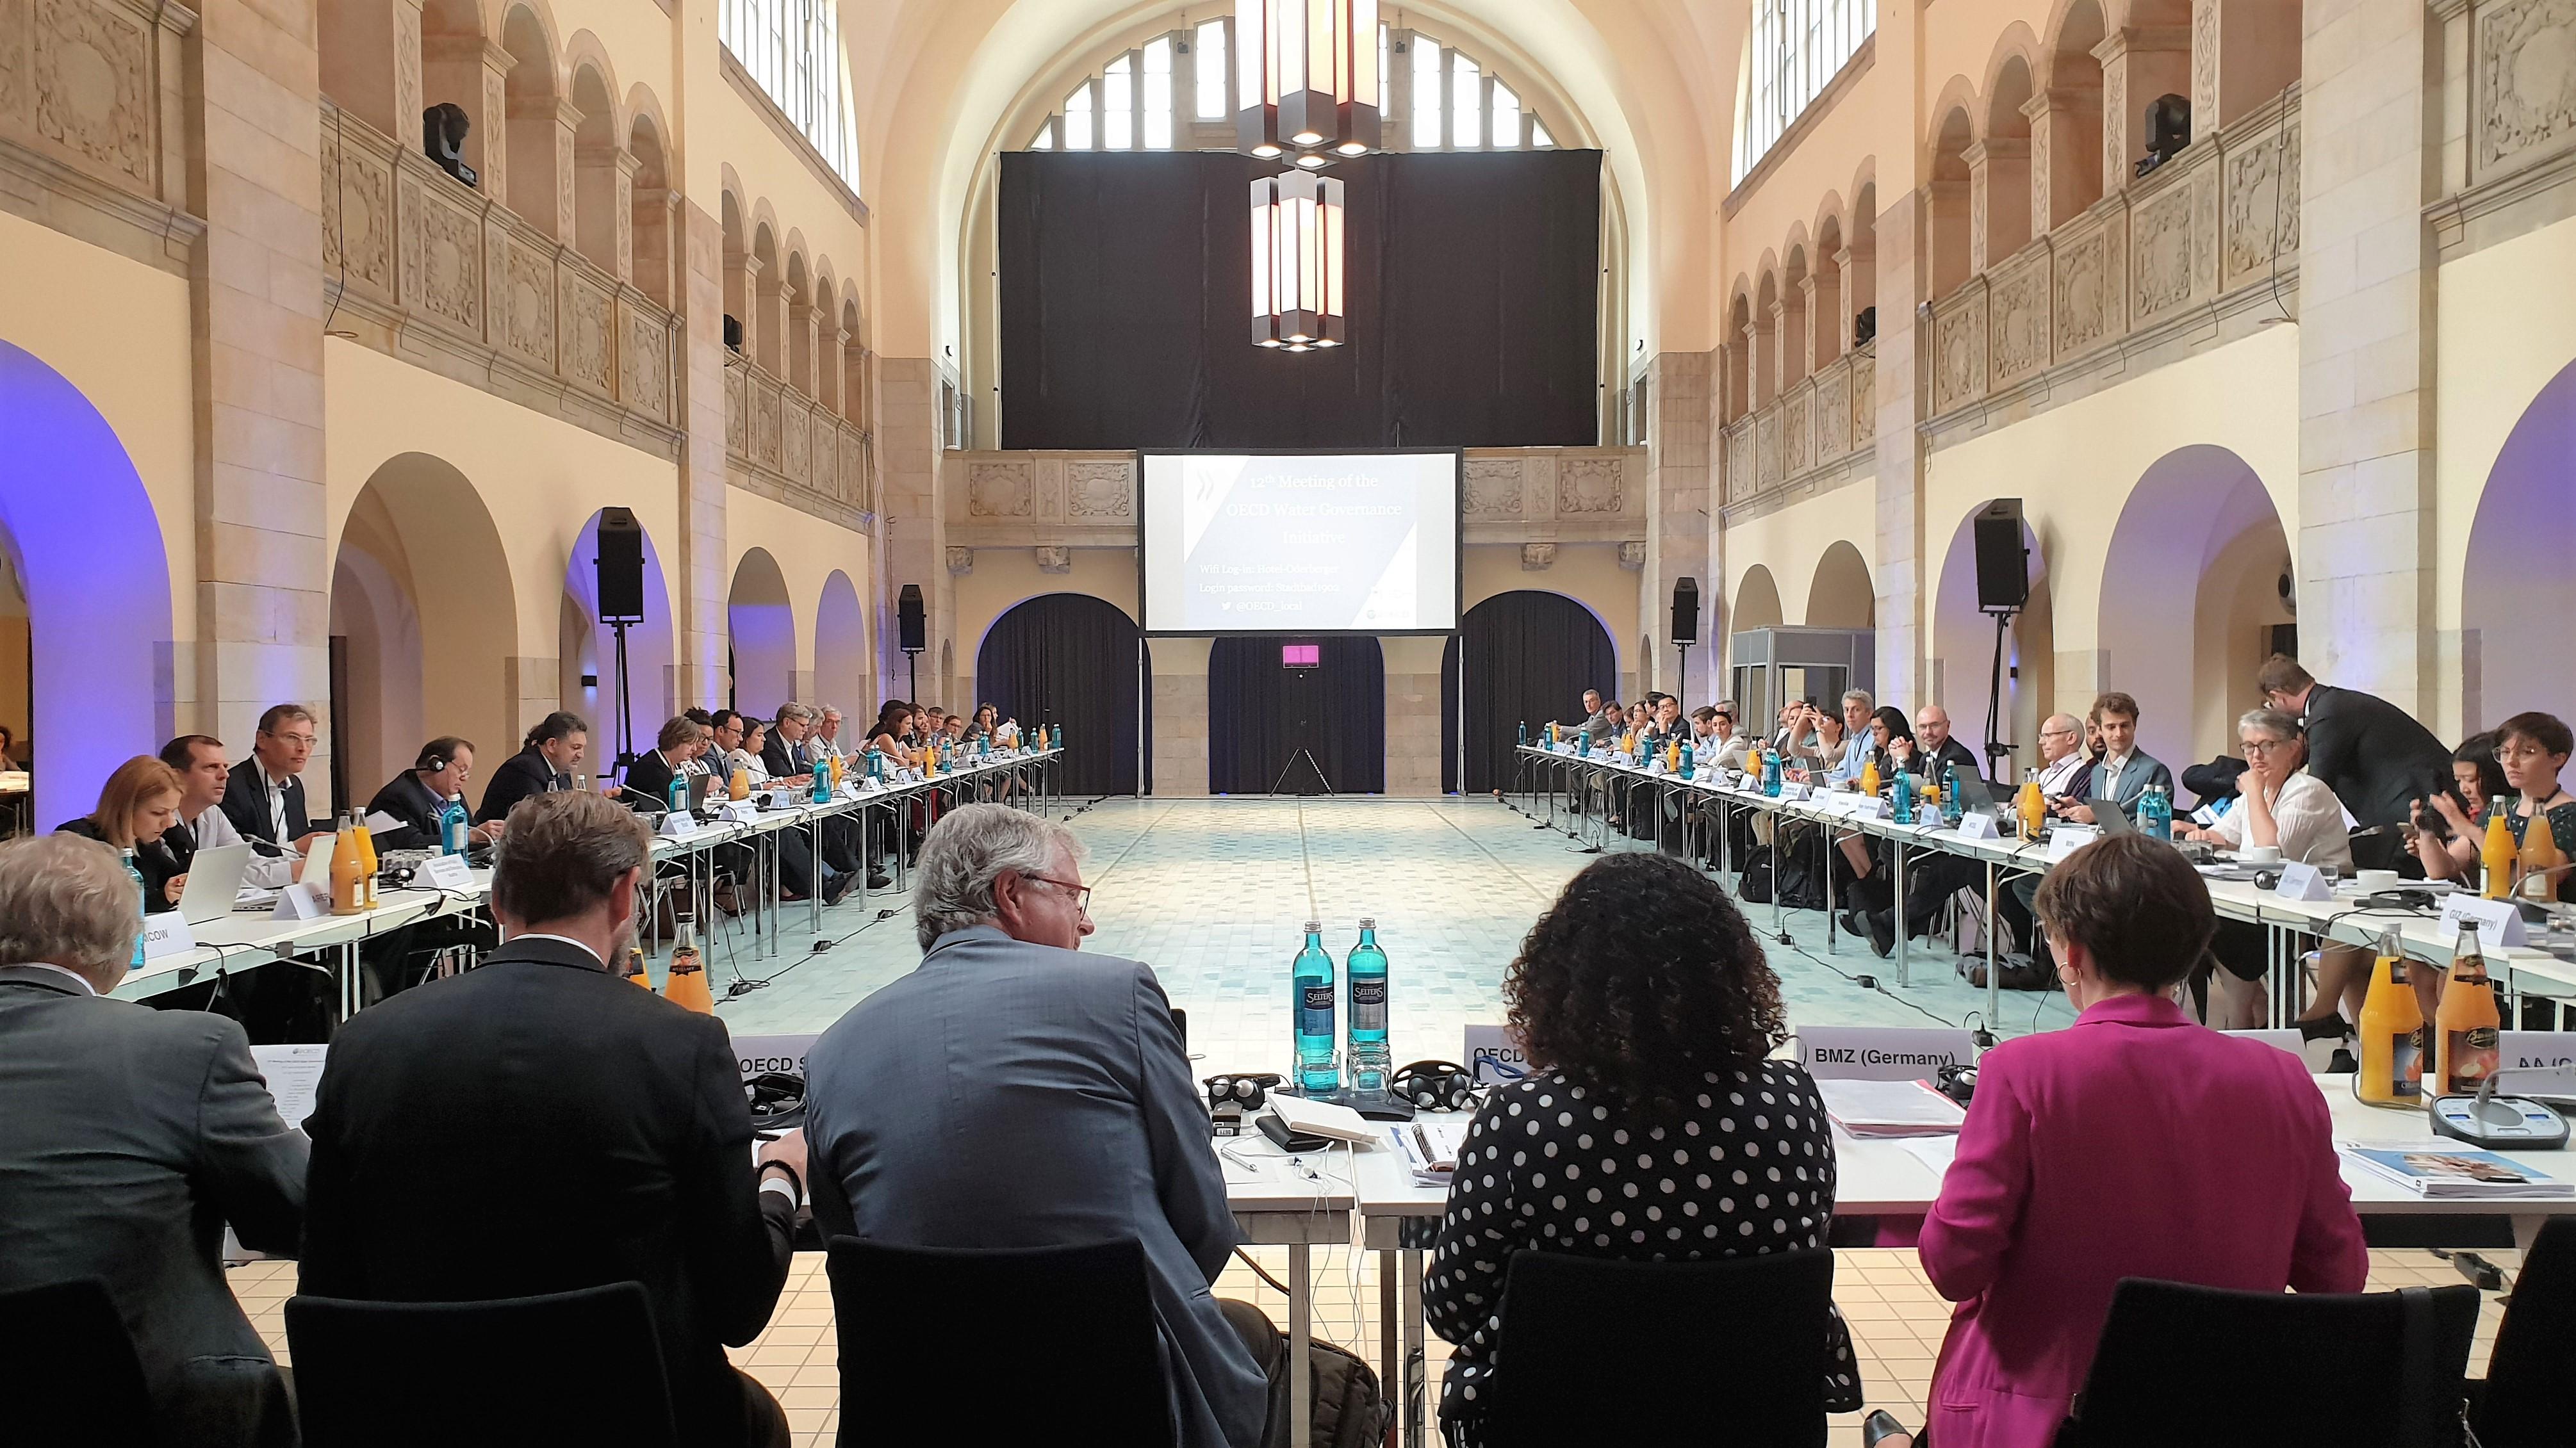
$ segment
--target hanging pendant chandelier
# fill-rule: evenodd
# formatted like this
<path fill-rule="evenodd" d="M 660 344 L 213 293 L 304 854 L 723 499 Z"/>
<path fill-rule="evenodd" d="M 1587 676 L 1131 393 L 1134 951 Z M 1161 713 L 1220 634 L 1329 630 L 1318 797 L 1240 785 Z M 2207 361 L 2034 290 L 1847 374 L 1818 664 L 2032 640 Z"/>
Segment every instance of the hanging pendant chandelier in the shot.
<path fill-rule="evenodd" d="M 1343 260 L 1344 256 L 1344 183 L 1305 171 L 1291 171 L 1251 183 L 1251 296 L 1254 341 L 1259 345 L 1299 353 L 1342 345 L 1344 338 Z"/>
<path fill-rule="evenodd" d="M 1264 159 L 1295 153 L 1295 165 L 1320 167 L 1336 156 L 1357 156 L 1380 148 L 1378 0 L 1236 0 L 1235 40 L 1241 108 L 1237 114 L 1239 150 Z"/>

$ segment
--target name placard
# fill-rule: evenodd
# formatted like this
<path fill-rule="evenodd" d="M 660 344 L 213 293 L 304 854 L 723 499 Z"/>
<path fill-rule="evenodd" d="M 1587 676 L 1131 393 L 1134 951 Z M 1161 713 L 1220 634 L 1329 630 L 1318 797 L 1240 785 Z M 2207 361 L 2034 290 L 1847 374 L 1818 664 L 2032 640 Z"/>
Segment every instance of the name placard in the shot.
<path fill-rule="evenodd" d="M 693 833 L 698 825 L 693 816 L 685 811 L 674 811 L 664 815 L 656 832 L 669 838 L 684 838 Z"/>
<path fill-rule="evenodd" d="M 743 1078 L 769 1072 L 790 1072 L 802 1074 L 806 1071 L 806 1058 L 819 1033 L 784 1034 L 735 1036 L 731 1041 Z"/>
<path fill-rule="evenodd" d="M 2525 1031 L 2507 1030 L 2498 1033 L 2498 1067 L 2518 1069 L 2576 1067 L 2576 1032 Z"/>
<path fill-rule="evenodd" d="M 2437 932 L 2444 942 L 2455 946 L 2462 920 L 2474 921 L 2480 944 L 2519 947 L 2527 942 L 2519 908 L 2510 900 L 2489 900 L 2455 890 L 2445 896 Z"/>
<path fill-rule="evenodd" d="M 2061 862 L 2075 851 L 2099 839 L 2099 831 L 2095 827 L 2060 823 L 2053 827 L 2046 848 L 2045 858 L 2052 863 Z"/>
<path fill-rule="evenodd" d="M 1971 1065 L 1977 1056 L 1972 1032 L 1959 1028 L 1819 1027 L 1804 1027 L 1797 1032 L 1797 1060 L 1818 1079 L 1931 1080 L 1943 1065 Z"/>
<path fill-rule="evenodd" d="M 1996 820 L 1991 814 L 1981 811 L 1971 811 L 1963 814 L 1956 831 L 1962 838 L 1970 840 L 1994 840 L 2000 837 Z"/>
<path fill-rule="evenodd" d="M 328 906 L 319 891 L 312 885 L 298 881 L 284 886 L 272 911 L 272 919 L 284 921 L 300 921 L 316 919 L 328 914 Z"/>
<path fill-rule="evenodd" d="M 1530 1064 L 1525 1047 L 1506 1027 L 1498 1024 L 1470 1024 L 1465 1027 L 1461 1062 L 1479 1083 L 1495 1083 L 1519 1080 L 1529 1072 Z"/>
<path fill-rule="evenodd" d="M 175 909 L 145 916 L 143 924 L 143 946 L 146 960 L 157 960 L 168 956 L 185 953 L 195 948 L 192 929 L 183 913 Z"/>
<path fill-rule="evenodd" d="M 2274 893 L 2283 899 L 2307 902 L 2321 902 L 2332 899 L 2333 889 L 2331 880 L 2315 866 L 2286 861 L 2282 866 L 2279 881 Z"/>
<path fill-rule="evenodd" d="M 426 858 L 415 873 L 414 884 L 421 888 L 457 891 L 471 890 L 473 886 L 471 870 L 464 855 L 439 854 Z"/>

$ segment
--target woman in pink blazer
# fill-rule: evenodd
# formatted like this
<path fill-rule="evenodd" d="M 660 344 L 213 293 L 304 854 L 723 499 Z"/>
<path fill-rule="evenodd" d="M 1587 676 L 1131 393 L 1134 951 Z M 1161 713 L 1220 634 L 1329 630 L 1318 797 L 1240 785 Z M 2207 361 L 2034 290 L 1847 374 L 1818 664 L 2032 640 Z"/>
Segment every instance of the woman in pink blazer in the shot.
<path fill-rule="evenodd" d="M 1930 1386 L 1929 1448 L 2047 1448 L 2087 1374 L 2116 1283 L 2131 1276 L 2246 1290 L 2361 1291 L 2367 1266 L 2363 1237 L 2338 1168 L 2325 1100 L 2298 1057 L 2252 1040 L 2224 1036 L 2191 1023 L 2167 995 L 2200 959 L 2215 926 L 2205 884 L 2173 848 L 2144 836 L 2113 836 L 2077 851 L 2046 877 L 2035 903 L 2078 1020 L 2072 1028 L 2008 1041 L 1985 1054 L 1954 1162 L 1920 1233 L 1920 1259 L 1934 1287 L 1957 1306 Z"/>

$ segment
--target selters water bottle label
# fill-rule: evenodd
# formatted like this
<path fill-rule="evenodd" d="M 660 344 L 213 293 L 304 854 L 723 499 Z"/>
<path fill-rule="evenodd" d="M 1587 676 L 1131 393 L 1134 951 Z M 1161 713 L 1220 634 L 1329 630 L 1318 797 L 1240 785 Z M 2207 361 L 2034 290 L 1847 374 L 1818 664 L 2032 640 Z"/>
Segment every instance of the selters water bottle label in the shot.
<path fill-rule="evenodd" d="M 1299 1031 L 1306 1035 L 1330 1038 L 1333 1033 L 1334 987 L 1330 982 L 1300 986 Z"/>
<path fill-rule="evenodd" d="M 1383 1032 L 1387 1025 L 1387 989 L 1385 979 L 1353 980 L 1351 986 L 1352 1029 L 1363 1032 Z"/>

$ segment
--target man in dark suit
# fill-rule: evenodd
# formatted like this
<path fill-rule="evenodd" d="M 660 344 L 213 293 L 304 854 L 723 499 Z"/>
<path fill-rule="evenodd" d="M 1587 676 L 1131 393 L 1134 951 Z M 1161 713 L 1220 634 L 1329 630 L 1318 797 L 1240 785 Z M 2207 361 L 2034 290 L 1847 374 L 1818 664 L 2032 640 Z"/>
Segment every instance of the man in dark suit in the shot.
<path fill-rule="evenodd" d="M 794 777 L 808 775 L 810 771 L 803 758 L 802 743 L 811 725 L 811 711 L 801 704 L 790 702 L 781 705 L 762 749 L 762 762 L 774 781 L 784 782 Z"/>
<path fill-rule="evenodd" d="M 2307 772 L 2328 785 L 2361 827 L 2396 826 L 2409 820 L 2410 802 L 2449 787 L 2451 753 L 2428 728 L 2390 702 L 2362 692 L 2319 684 L 2295 659 L 2275 653 L 2258 670 L 2257 683 L 2272 707 L 2302 719 L 2308 744 Z M 2365 865 L 2357 851 L 2355 866 Z"/>
<path fill-rule="evenodd" d="M 521 751 L 502 762 L 494 772 L 475 816 L 480 823 L 504 822 L 512 806 L 532 795 L 564 791 L 575 788 L 574 772 L 580 768 L 586 756 L 588 724 L 576 714 L 560 710 L 549 714 L 528 732 Z"/>
<path fill-rule="evenodd" d="M 304 1223 L 306 1140 L 281 1120 L 236 1021 L 198 1011 L 161 1011 L 105 997 L 127 970 L 138 926 L 132 885 L 114 851 L 94 842 L 58 834 L 0 844 L 0 1292 L 84 1279 L 101 1280 L 133 1337 L 162 1442 L 228 1448 L 294 1444 L 296 1434 L 282 1379 L 226 1282 L 219 1258 L 222 1224 L 229 1221 L 245 1246 L 292 1255 Z"/>
<path fill-rule="evenodd" d="M 597 795 L 580 791 L 536 797 L 518 809 L 498 847 L 491 907 L 511 937 L 476 970 L 433 982 L 353 1017 L 335 1040 L 307 1129 L 314 1143 L 300 1291 L 390 1301 L 459 1301 L 526 1296 L 634 1280 L 651 1296 L 681 1443 L 719 1447 L 787 1444 L 785 1417 L 764 1389 L 729 1366 L 723 1347 L 748 1343 L 766 1324 L 785 1279 L 805 1157 L 799 1133 L 764 1147 L 757 1172 L 737 1061 L 722 1023 L 636 989 L 608 969 L 633 940 L 638 888 L 648 867 L 650 835 L 636 816 Z"/>
<path fill-rule="evenodd" d="M 300 777 L 319 738 L 313 713 L 300 704 L 274 704 L 260 716 L 251 758 L 234 767 L 221 807 L 241 836 L 303 852 L 322 831 L 315 831 L 306 812 L 305 793 Z"/>
<path fill-rule="evenodd" d="M 1078 952 L 1090 927 L 1073 838 L 1062 826 L 1000 804 L 974 803 L 952 810 L 929 831 L 916 877 L 916 933 L 926 952 L 919 967 L 863 1000 L 820 1038 L 807 1056 L 816 1222 L 823 1231 L 898 1245 L 979 1248 L 1067 1245 L 1117 1238 L 1140 1239 L 1167 1356 L 1172 1413 L 1184 1448 L 1255 1448 L 1265 1433 L 1269 1372 L 1282 1356 L 1280 1335 L 1256 1308 L 1211 1297 L 1209 1289 L 1238 1240 L 1202 1102 L 1165 994 L 1147 965 Z"/>

